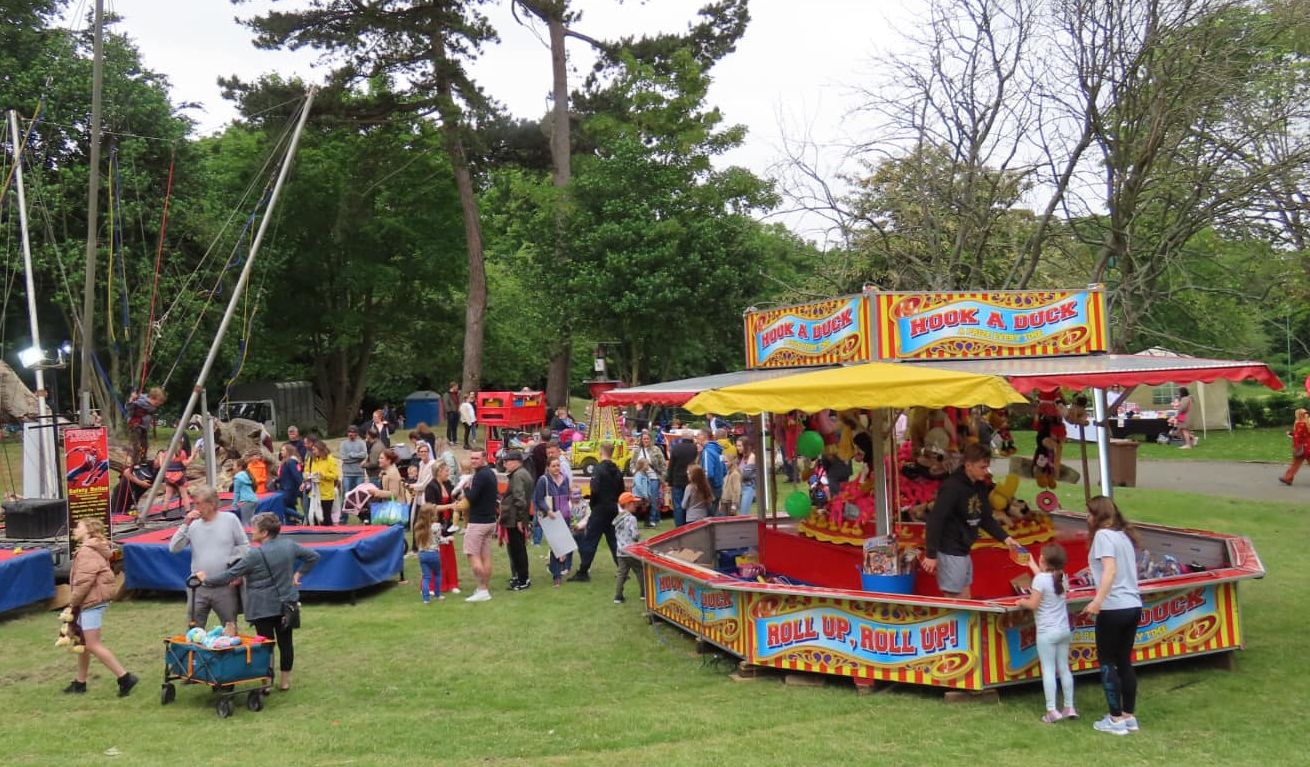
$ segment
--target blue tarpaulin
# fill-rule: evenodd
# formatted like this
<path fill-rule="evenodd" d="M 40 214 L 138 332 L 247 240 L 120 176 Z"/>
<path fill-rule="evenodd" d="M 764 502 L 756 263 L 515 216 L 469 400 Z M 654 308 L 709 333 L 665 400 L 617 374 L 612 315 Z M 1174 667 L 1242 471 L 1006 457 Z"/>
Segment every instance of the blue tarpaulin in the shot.
<path fill-rule="evenodd" d="M 284 527 L 281 534 L 315 550 L 320 556 L 318 564 L 302 581 L 300 590 L 310 592 L 333 592 L 352 591 L 386 581 L 401 571 L 404 552 L 405 530 L 399 526 L 352 526 L 348 527 Z M 175 528 L 153 531 L 121 540 L 126 588 L 184 592 L 186 579 L 190 573 L 190 547 L 176 553 L 169 552 L 168 545 Z"/>
<path fill-rule="evenodd" d="M 52 552 L 45 549 L 26 549 L 19 555 L 10 550 L 0 550 L 0 613 L 52 598 L 55 590 L 54 563 Z"/>

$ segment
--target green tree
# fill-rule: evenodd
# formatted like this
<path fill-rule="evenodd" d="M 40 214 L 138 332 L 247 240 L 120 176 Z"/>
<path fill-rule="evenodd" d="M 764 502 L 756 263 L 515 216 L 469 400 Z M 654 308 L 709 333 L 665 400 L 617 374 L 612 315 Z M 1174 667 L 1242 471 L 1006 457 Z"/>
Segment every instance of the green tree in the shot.
<path fill-rule="evenodd" d="M 261 309 L 250 335 L 255 345 L 247 351 L 253 375 L 308 375 L 323 399 L 329 427 L 336 434 L 350 422 L 367 393 L 394 398 L 404 395 L 417 379 L 437 380 L 459 367 L 454 345 L 437 342 L 458 333 L 460 287 L 464 281 L 463 230 L 452 173 L 438 128 L 420 120 L 355 121 L 347 118 L 386 93 L 381 86 L 372 93 L 330 88 L 319 97 L 323 109 L 311 117 L 278 212 L 273 237 L 264 250 L 253 281 Z M 236 124 L 219 137 L 206 141 L 206 172 L 225 201 L 239 196 L 245 179 L 256 174 L 283 119 L 270 119 L 266 129 Z M 246 92 L 242 109 L 247 115 L 262 112 L 264 102 L 286 85 L 273 78 Z"/>
<path fill-rule="evenodd" d="M 556 325 L 567 321 L 582 339 L 620 342 L 612 357 L 624 379 L 633 383 L 738 366 L 741 359 L 741 311 L 745 306 L 778 294 L 778 286 L 761 274 L 786 269 L 805 248 L 751 217 L 775 201 L 769 185 L 742 168 L 715 169 L 713 159 L 741 143 L 744 128 L 724 125 L 721 114 L 704 103 L 710 80 L 691 49 L 684 49 L 653 65 L 625 55 L 605 80 L 593 79 L 587 104 L 606 106 L 583 120 L 578 143 L 590 150 L 573 158 L 573 179 L 566 193 L 548 186 L 540 175 L 513 173 L 494 186 L 495 207 L 505 213 L 494 242 L 542 287 Z M 565 206 L 571 259 L 561 265 L 552 258 L 554 210 Z"/>
<path fill-rule="evenodd" d="M 484 330 L 487 296 L 483 237 L 472 167 L 475 162 L 471 127 L 490 115 L 494 106 L 469 75 L 468 64 L 478 56 L 484 44 L 496 41 L 496 32 L 479 9 L 487 0 L 314 0 L 307 9 L 288 12 L 272 11 L 245 21 L 257 33 L 256 44 L 263 48 L 312 48 L 323 51 L 326 58 L 342 65 L 333 75 L 335 79 L 349 81 L 382 77 L 398 87 L 389 103 L 373 104 L 375 114 L 437 115 L 463 218 L 468 277 L 463 350 L 463 385 L 466 390 L 479 390 L 482 375 Z"/>
<path fill-rule="evenodd" d="M 137 387 L 148 336 L 170 336 L 180 328 L 164 322 L 156 332 L 148 328 L 156 257 L 170 167 L 175 163 L 174 197 L 190 194 L 190 157 L 185 138 L 191 126 L 169 99 L 166 78 L 143 67 L 140 55 L 129 39 L 112 31 L 113 18 L 105 37 L 104 136 L 97 286 L 99 304 L 94 345 L 109 381 L 102 381 L 96 400 L 105 404 Z M 40 117 L 34 124 L 24 120 L 26 175 L 34 264 L 43 339 L 49 347 L 64 339 L 77 340 L 84 266 L 89 140 L 84 128 L 91 101 L 90 31 L 74 34 L 55 25 L 61 2 L 11 3 L 0 4 L 0 72 L 0 103 L 14 106 L 25 118 Z M 170 227 L 158 292 L 164 296 L 192 271 L 206 233 L 184 224 Z M 17 270 L 17 218 L 9 215 L 16 201 L 6 196 L 0 223 L 13 247 L 11 267 Z M 6 340 L 28 337 L 26 318 L 19 312 L 3 330 Z M 118 413 L 108 406 L 103 410 L 113 424 Z"/>

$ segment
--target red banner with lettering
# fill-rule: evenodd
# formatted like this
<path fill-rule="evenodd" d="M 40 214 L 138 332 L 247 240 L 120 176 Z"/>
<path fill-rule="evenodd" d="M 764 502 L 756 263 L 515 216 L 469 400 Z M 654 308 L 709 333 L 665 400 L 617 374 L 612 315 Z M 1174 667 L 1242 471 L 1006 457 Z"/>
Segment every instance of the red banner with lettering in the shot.
<path fill-rule="evenodd" d="M 108 531 L 110 523 L 110 478 L 107 430 L 102 427 L 85 428 L 67 428 L 63 430 L 63 437 L 65 457 L 65 483 L 68 502 L 68 521 L 70 534 L 80 520 L 87 518 L 97 518 L 103 520 Z"/>

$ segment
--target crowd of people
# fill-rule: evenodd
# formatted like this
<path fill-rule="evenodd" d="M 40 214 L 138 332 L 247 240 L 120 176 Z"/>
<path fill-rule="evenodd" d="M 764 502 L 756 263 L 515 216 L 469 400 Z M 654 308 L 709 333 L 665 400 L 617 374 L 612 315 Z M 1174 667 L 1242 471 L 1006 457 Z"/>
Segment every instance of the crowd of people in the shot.
<path fill-rule="evenodd" d="M 248 623 L 278 644 L 280 688 L 289 690 L 294 659 L 294 624 L 284 613 L 288 595 L 297 602 L 300 577 L 314 566 L 318 554 L 278 535 L 284 521 L 328 525 L 348 523 L 351 514 L 367 524 L 376 504 L 400 504 L 412 529 L 412 554 L 418 558 L 422 602 L 429 605 L 461 591 L 455 537 L 463 532 L 462 548 L 476 585 L 467 603 L 492 600 L 493 546 L 503 544 L 509 557 L 509 591 L 524 591 L 532 586 L 530 546 L 546 546 L 546 568 L 554 588 L 567 581 L 588 582 L 602 539 L 616 567 L 614 603 L 624 603 L 626 581 L 634 575 L 645 599 L 642 562 L 629 551 L 640 539 L 640 526 L 655 527 L 667 507 L 676 527 L 713 516 L 751 513 L 758 477 L 758 452 L 749 435 L 730 437 L 726 423 L 711 414 L 704 428 L 685 429 L 676 421 L 664 430 L 637 411 L 626 464 L 633 483 L 630 491 L 611 444 L 602 444 L 589 483 L 589 504 L 580 504 L 580 480 L 574 476 L 561 437 L 579 429 L 565 411 L 557 412 L 550 429 L 526 436 L 500 455 L 507 478 L 503 493 L 490 455 L 468 441 L 477 436 L 472 394 L 464 398 L 453 383 L 448 392 L 446 434 L 439 437 L 425 422 L 414 426 L 407 445 L 392 445 L 393 425 L 381 408 L 364 427 L 350 426 L 335 452 L 318 436 L 290 427 L 275 467 L 249 455 L 237 458 L 233 486 L 238 515 L 218 514 L 218 496 L 211 487 L 176 488 L 188 510 L 169 547 L 176 552 L 189 547 L 196 586 L 188 593 L 188 624 L 203 627 L 213 611 L 228 633 L 235 633 L 239 599 L 232 583 L 244 578 L 247 585 L 241 600 Z M 1138 730 L 1132 649 L 1142 604 L 1137 582 L 1136 532 L 1109 498 L 1089 502 L 1090 567 L 1097 594 L 1083 611 L 1095 619 L 1095 637 L 1109 714 L 1094 724 L 1097 730 L 1121 735 Z M 980 531 L 1018 548 L 989 512 L 990 452 L 981 444 L 964 445 L 958 469 L 946 476 L 926 520 L 926 552 L 921 564 L 946 596 L 969 599 L 973 573 L 969 552 Z M 1058 544 L 1048 544 L 1032 562 L 1032 591 L 1019 603 L 1035 613 L 1047 723 L 1077 718 L 1069 660 L 1071 633 L 1067 608 L 1066 553 Z M 108 597 L 104 576 L 108 559 L 103 531 L 87 521 L 75 533 L 83 545 L 74 560 L 74 595 L 89 653 L 79 659 L 78 675 L 66 692 L 85 692 L 89 658 L 98 657 L 117 677 L 121 696 L 137 683 L 98 638 Z M 826 450 L 811 472 L 839 486 L 858 469 Z M 149 485 L 163 455 L 123 473 L 128 493 Z M 279 492 L 283 514 L 255 514 L 258 490 Z M 780 419 L 779 445 L 784 469 L 796 458 L 786 419 Z M 1298 449 L 1310 441 L 1310 417 L 1299 410 L 1293 437 Z M 543 525 L 554 527 L 562 517 L 571 536 L 543 535 Z M 1289 484 L 1305 453 L 1302 449 L 1284 481 Z M 453 450 L 456 443 L 467 449 L 462 461 Z M 1057 690 L 1063 690 L 1064 707 L 1057 706 Z"/>

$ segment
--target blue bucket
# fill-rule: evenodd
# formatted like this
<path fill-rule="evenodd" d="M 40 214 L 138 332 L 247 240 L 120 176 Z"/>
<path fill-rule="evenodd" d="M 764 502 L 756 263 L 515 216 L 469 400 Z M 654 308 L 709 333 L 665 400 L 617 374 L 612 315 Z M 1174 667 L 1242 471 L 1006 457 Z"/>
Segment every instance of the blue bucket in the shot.
<path fill-rule="evenodd" d="M 865 591 L 907 595 L 913 594 L 915 577 L 914 573 L 898 575 L 873 575 L 861 573 L 862 587 Z"/>

